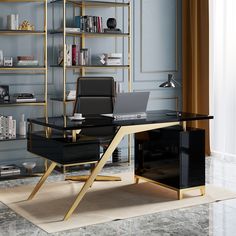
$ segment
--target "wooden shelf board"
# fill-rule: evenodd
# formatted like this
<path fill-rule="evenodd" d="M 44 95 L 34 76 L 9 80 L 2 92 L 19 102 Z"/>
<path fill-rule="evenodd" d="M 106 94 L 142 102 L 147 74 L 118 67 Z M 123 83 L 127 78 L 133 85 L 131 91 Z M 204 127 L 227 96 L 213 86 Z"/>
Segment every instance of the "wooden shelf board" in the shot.
<path fill-rule="evenodd" d="M 45 2 L 45 0 L 0 0 L 0 3 L 14 3 L 29 2 L 33 3 L 38 2 Z"/>
<path fill-rule="evenodd" d="M 0 29 L 0 35 L 45 35 L 45 31 L 38 31 L 34 30 L 36 31 L 28 30 L 12 30 L 4 29 Z"/>
<path fill-rule="evenodd" d="M 3 72 L 3 70 L 7 71 L 22 70 L 46 70 L 46 67 L 44 66 L 36 66 L 38 67 L 32 66 L 15 66 L 11 67 L 0 67 L 0 71 L 2 70 Z"/>
<path fill-rule="evenodd" d="M 126 7 L 130 5 L 130 3 L 128 2 L 124 3 L 118 2 L 113 2 L 97 1 L 84 1 L 70 0 L 66 0 L 66 3 L 77 5 L 81 7 L 83 6 L 86 7 Z M 63 0 L 54 0 L 49 3 L 63 3 Z"/>
<path fill-rule="evenodd" d="M 63 98 L 61 97 L 62 98 L 57 97 L 59 98 L 51 98 L 52 101 L 63 102 L 64 102 Z M 71 100 L 66 99 L 65 103 L 66 102 L 67 103 L 76 101 L 73 99 L 74 100 L 70 99 Z"/>
<path fill-rule="evenodd" d="M 39 100 L 34 102 L 30 101 L 32 102 L 28 101 L 30 102 L 17 102 L 14 100 L 13 100 L 6 102 L 2 102 L 0 103 L 0 107 L 3 106 L 45 106 L 46 104 L 47 103 L 43 100 Z"/>
<path fill-rule="evenodd" d="M 83 68 L 92 69 L 120 69 L 129 68 L 129 65 L 108 65 L 110 66 L 106 65 L 80 65 L 76 66 L 66 66 L 66 69 L 79 69 Z M 51 67 L 54 67 L 63 68 L 63 66 L 57 65 L 51 65 Z"/>
<path fill-rule="evenodd" d="M 69 36 L 78 36 L 83 37 L 81 36 L 90 37 L 129 37 L 129 33 L 100 33 L 84 32 L 66 32 L 66 35 Z M 62 34 L 63 32 L 63 30 L 54 30 L 50 31 L 50 34 Z"/>

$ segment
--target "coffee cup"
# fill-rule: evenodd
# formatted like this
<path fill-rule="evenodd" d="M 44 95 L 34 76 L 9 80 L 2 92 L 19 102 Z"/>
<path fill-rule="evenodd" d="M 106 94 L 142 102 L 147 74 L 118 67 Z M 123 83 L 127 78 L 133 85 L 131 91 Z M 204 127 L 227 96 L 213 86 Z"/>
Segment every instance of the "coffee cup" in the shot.
<path fill-rule="evenodd" d="M 83 117 L 82 118 L 82 113 L 74 113 L 74 118 L 78 119 L 82 119 Z"/>

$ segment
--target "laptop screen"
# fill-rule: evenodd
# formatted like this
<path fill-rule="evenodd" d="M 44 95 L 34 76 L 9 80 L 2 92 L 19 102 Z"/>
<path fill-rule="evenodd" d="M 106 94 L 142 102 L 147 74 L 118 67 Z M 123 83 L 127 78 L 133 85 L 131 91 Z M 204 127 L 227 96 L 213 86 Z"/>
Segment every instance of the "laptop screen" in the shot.
<path fill-rule="evenodd" d="M 149 97 L 150 92 L 132 92 L 128 93 L 119 93 L 116 98 L 113 113 L 113 115 L 120 114 L 130 114 L 145 113 L 147 108 L 147 105 Z"/>

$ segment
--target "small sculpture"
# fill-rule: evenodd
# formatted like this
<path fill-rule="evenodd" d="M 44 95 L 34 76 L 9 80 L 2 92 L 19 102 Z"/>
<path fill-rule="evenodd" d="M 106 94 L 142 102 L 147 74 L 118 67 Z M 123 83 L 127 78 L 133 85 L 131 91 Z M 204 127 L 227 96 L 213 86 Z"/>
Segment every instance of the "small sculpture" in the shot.
<path fill-rule="evenodd" d="M 107 27 L 109 28 L 104 29 L 104 32 L 107 33 L 121 33 L 121 30 L 117 28 L 116 29 L 117 23 L 117 22 L 115 18 L 108 18 L 107 23 Z"/>
<path fill-rule="evenodd" d="M 20 24 L 19 29 L 20 30 L 31 30 L 31 31 L 35 30 L 35 29 L 34 25 L 32 25 L 26 20 L 25 20 Z"/>
<path fill-rule="evenodd" d="M 117 24 L 116 19 L 114 18 L 108 18 L 107 23 L 107 25 L 108 29 L 113 30 L 116 28 Z"/>

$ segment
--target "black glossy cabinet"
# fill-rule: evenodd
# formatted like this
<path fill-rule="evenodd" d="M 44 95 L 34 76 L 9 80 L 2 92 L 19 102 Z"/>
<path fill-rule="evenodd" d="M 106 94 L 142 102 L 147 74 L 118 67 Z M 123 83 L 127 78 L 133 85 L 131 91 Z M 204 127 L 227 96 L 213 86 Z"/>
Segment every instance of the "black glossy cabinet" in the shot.
<path fill-rule="evenodd" d="M 135 135 L 135 175 L 151 180 L 176 189 L 183 189 L 205 185 L 205 131 L 201 129 L 187 129 L 185 132 L 180 125 L 171 127 L 140 133 Z"/>

